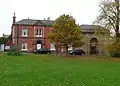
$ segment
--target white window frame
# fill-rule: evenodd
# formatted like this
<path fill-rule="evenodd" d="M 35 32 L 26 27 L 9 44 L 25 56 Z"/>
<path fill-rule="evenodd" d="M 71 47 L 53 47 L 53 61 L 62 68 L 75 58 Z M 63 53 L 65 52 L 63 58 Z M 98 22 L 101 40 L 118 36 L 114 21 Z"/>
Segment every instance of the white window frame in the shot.
<path fill-rule="evenodd" d="M 22 31 L 22 37 L 28 37 L 28 29 L 27 28 L 23 28 Z M 26 34 L 27 35 L 24 35 L 24 31 Z"/>
<path fill-rule="evenodd" d="M 27 44 L 28 43 L 24 42 L 22 44 L 22 51 L 27 51 L 28 49 L 27 48 Z M 25 49 L 23 49 L 24 43 L 25 45 Z"/>
<path fill-rule="evenodd" d="M 43 37 L 43 29 L 42 28 L 40 29 L 36 29 L 35 33 L 36 31 L 36 34 L 38 30 L 38 35 L 35 36 L 38 37 Z M 41 35 L 40 33 L 41 31 Z"/>

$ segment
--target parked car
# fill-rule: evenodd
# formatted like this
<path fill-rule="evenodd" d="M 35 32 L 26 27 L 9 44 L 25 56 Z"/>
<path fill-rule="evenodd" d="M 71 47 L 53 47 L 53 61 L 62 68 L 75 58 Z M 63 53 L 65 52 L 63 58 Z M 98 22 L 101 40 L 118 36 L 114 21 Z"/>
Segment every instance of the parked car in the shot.
<path fill-rule="evenodd" d="M 76 49 L 68 52 L 70 53 L 68 54 L 73 55 L 85 55 L 85 52 L 83 50 L 79 49 Z"/>
<path fill-rule="evenodd" d="M 34 53 L 39 54 L 50 54 L 51 52 L 49 48 L 41 48 L 39 49 L 34 51 Z"/>

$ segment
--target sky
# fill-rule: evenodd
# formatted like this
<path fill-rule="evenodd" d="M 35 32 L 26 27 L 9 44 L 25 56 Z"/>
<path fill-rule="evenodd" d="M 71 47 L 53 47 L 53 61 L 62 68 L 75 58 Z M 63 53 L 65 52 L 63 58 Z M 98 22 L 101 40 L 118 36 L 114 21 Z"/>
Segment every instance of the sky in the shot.
<path fill-rule="evenodd" d="M 43 20 L 45 18 L 50 17 L 50 19 L 54 20 L 61 15 L 65 13 L 66 14 L 68 14 L 72 16 L 76 19 L 76 21 L 79 25 L 86 24 L 92 24 L 92 23 L 96 18 L 98 14 L 99 10 L 99 6 L 100 0 L 0 0 L 0 35 L 1 37 L 3 33 L 6 34 L 10 34 L 11 32 L 11 28 L 13 15 L 15 12 L 16 16 L 16 21 L 18 21 L 24 19 L 38 19 Z"/>

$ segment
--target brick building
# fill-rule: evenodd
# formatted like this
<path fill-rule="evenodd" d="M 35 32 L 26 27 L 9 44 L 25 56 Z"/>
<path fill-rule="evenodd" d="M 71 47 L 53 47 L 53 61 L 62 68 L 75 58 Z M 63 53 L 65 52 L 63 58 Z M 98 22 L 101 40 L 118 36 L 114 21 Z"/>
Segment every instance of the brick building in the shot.
<path fill-rule="evenodd" d="M 45 20 L 37 20 L 27 19 L 23 19 L 17 22 L 16 23 L 16 18 L 15 13 L 13 17 L 12 32 L 12 40 L 13 44 L 15 44 L 20 47 L 21 51 L 30 52 L 32 52 L 37 49 L 42 48 L 49 48 L 53 49 L 52 48 L 54 49 L 54 47 L 52 47 L 52 46 L 49 39 L 48 40 L 48 36 L 52 28 L 53 21 L 48 18 L 47 20 L 43 19 Z"/>
<path fill-rule="evenodd" d="M 21 51 L 30 52 L 32 52 L 37 49 L 44 48 L 49 48 L 51 50 L 55 50 L 54 46 L 50 41 L 48 38 L 48 36 L 50 32 L 52 29 L 52 25 L 54 21 L 50 20 L 50 19 L 49 17 L 46 21 L 45 19 L 43 20 L 37 20 L 27 19 L 23 19 L 17 22 L 16 23 L 16 18 L 14 13 L 13 19 L 12 32 L 12 40 L 13 44 L 15 44 L 20 47 Z M 95 35 L 94 33 L 95 29 L 99 28 L 103 28 L 101 26 L 95 25 L 81 25 L 80 27 L 82 31 L 82 33 L 84 36 L 83 40 L 85 44 L 81 47 L 79 47 L 85 51 L 87 55 L 96 54 L 105 54 L 106 51 L 104 50 L 104 46 L 107 42 L 108 40 L 108 36 L 104 35 Z"/>

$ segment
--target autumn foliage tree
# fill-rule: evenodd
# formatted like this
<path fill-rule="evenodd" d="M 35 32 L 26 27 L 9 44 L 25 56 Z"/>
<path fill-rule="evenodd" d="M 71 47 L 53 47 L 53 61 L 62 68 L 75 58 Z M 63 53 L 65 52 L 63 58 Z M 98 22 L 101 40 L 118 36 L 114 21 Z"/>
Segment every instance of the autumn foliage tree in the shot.
<path fill-rule="evenodd" d="M 74 18 L 72 16 L 63 14 L 64 15 L 62 15 L 56 19 L 53 25 L 53 29 L 49 37 L 50 37 L 51 41 L 56 44 L 54 45 L 57 47 L 61 46 L 65 46 L 66 50 L 66 55 L 68 55 L 68 49 L 70 44 L 72 47 L 80 47 L 82 44 L 82 37 L 81 32 L 79 27 L 76 23 Z"/>

